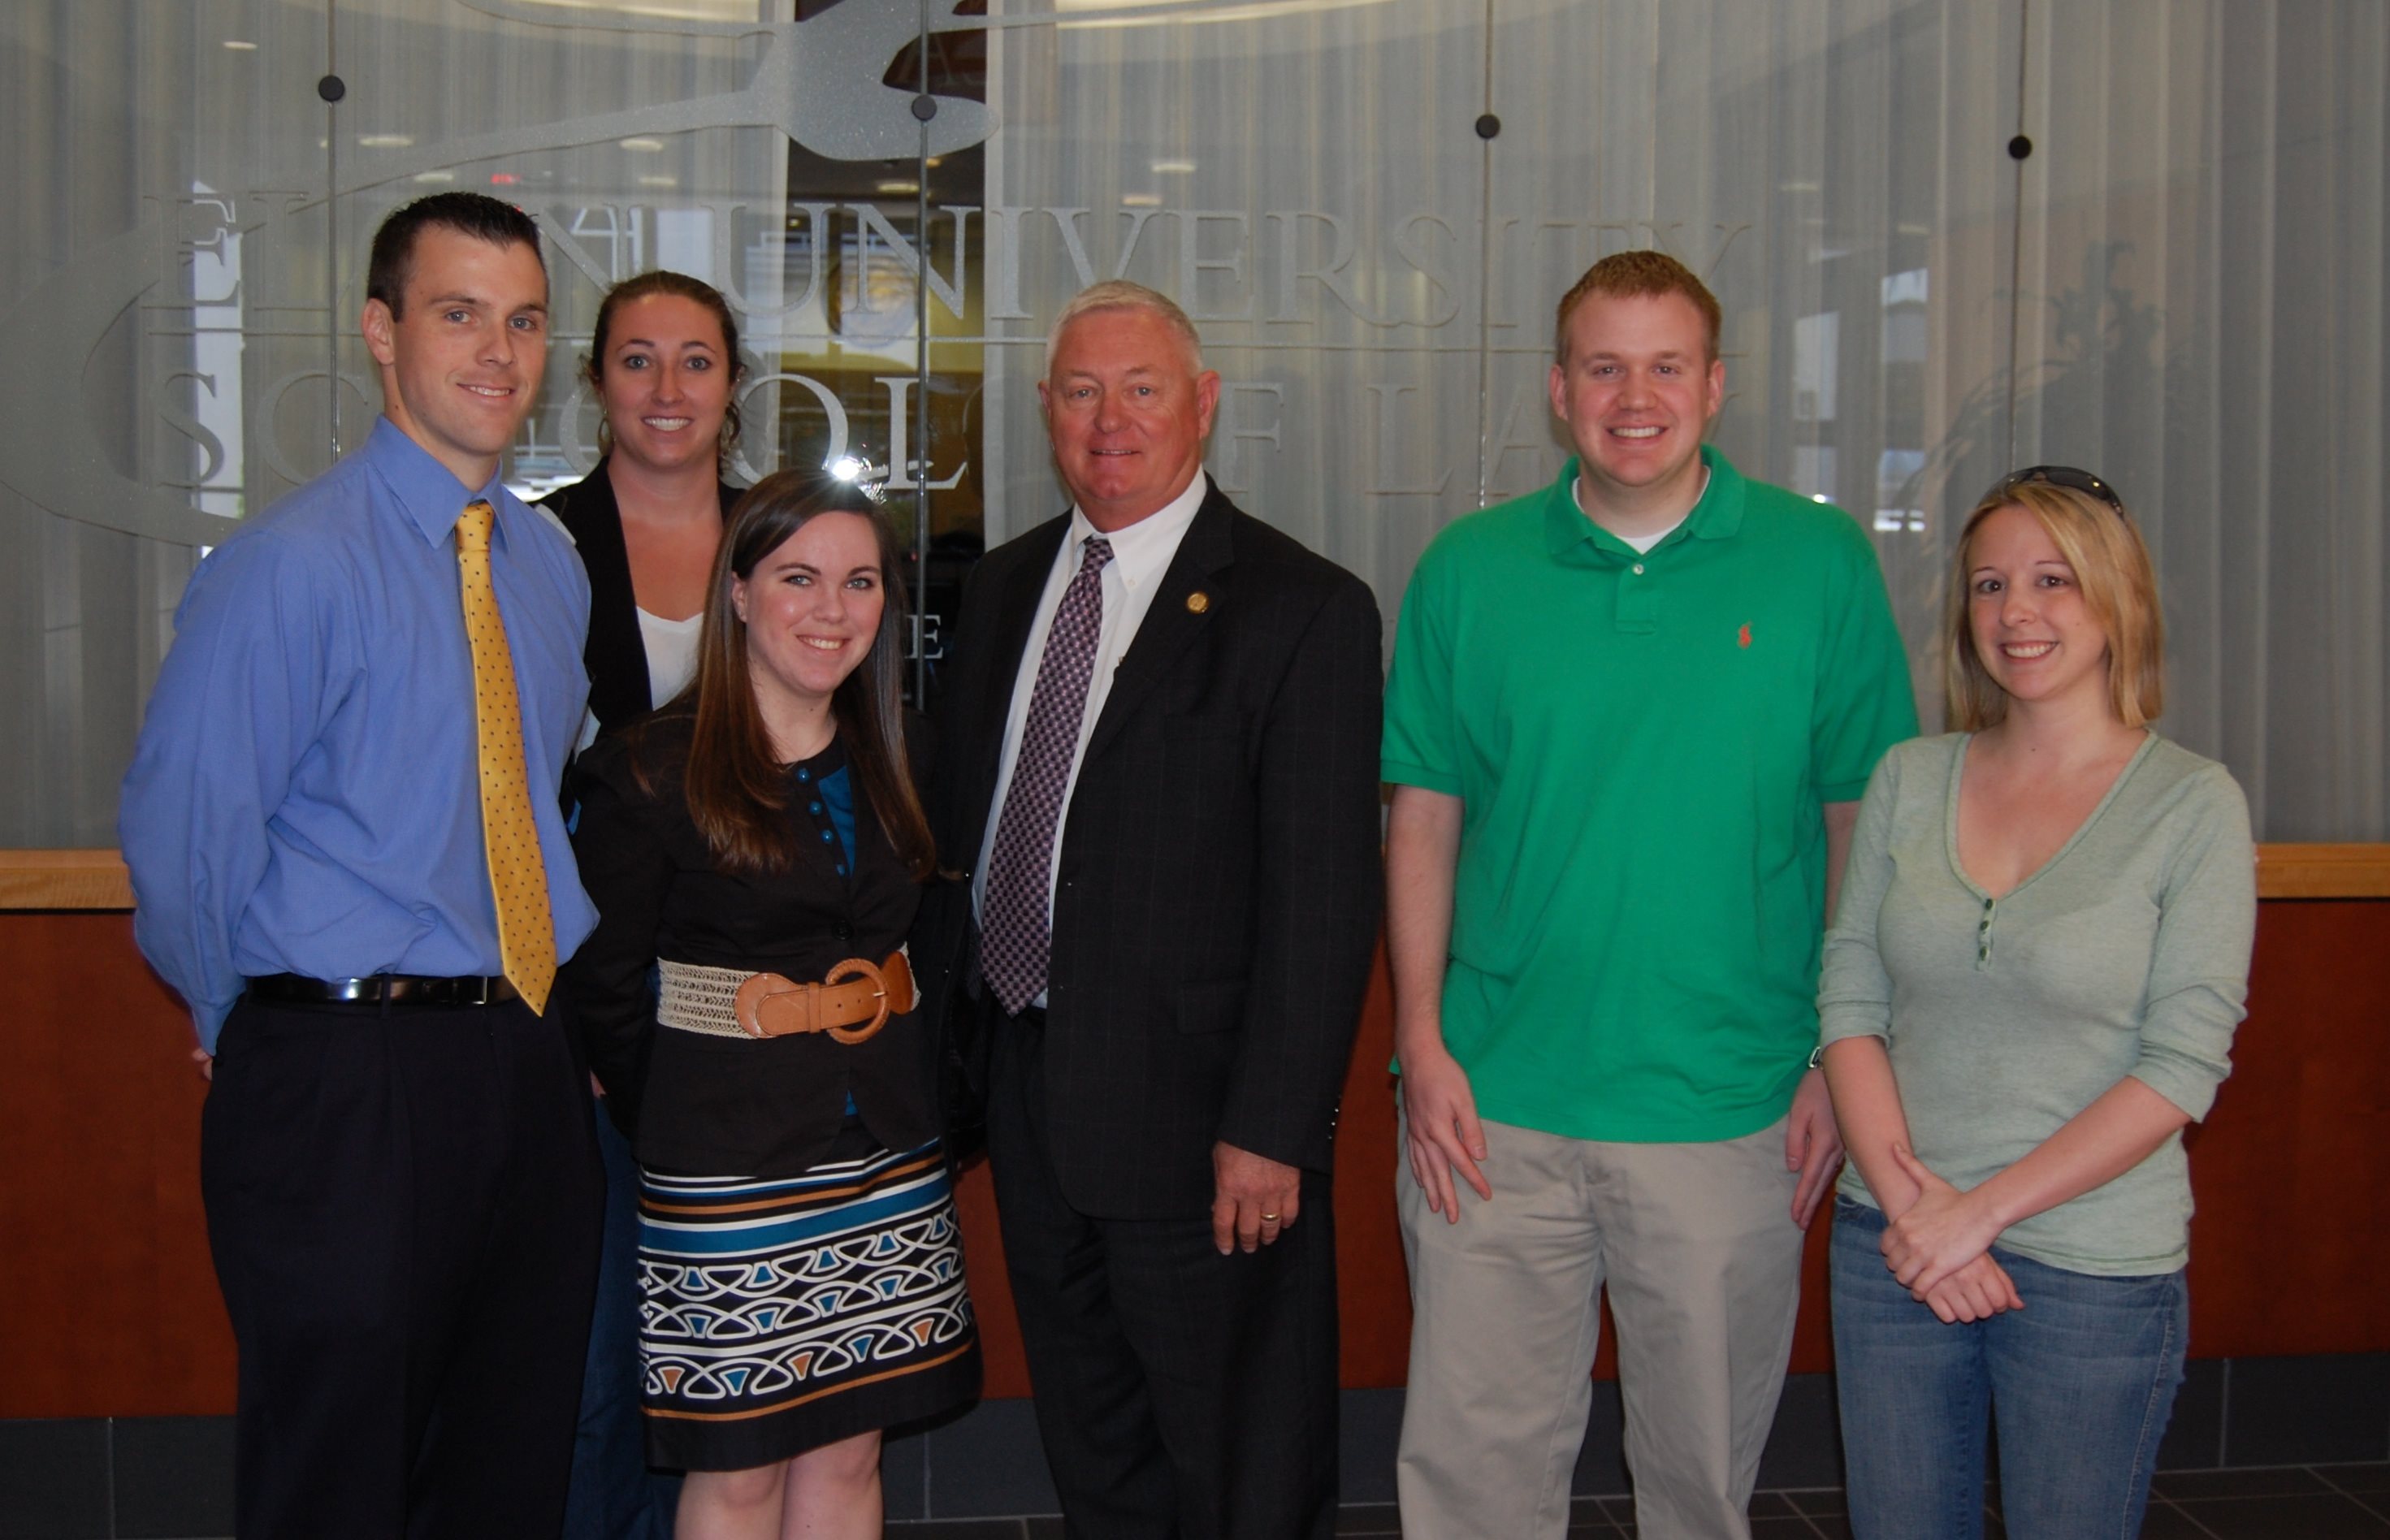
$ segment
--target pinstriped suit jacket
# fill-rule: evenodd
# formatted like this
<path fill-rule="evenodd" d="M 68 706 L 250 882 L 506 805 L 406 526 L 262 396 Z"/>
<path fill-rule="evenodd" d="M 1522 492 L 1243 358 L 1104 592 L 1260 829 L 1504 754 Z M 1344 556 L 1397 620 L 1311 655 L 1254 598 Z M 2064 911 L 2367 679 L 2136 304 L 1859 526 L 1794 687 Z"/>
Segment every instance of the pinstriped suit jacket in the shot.
<path fill-rule="evenodd" d="M 1120 667 L 1083 761 L 1062 828 L 1048 985 L 1044 1123 L 1066 1197 L 1084 1213 L 1153 1219 L 1209 1212 L 1215 1139 L 1314 1171 L 1329 1169 L 1337 1104 L 1369 968 L 1381 901 L 1378 761 L 1382 684 L 1381 621 L 1372 594 L 1356 577 L 1238 509 L 1212 485 Z M 930 814 L 946 876 L 925 902 L 913 952 L 932 1019 L 969 1024 L 977 1012 L 955 1008 L 976 943 L 968 870 L 983 843 L 1013 687 L 1039 597 L 1069 522 L 1060 517 L 989 553 L 970 579 L 944 674 Z"/>

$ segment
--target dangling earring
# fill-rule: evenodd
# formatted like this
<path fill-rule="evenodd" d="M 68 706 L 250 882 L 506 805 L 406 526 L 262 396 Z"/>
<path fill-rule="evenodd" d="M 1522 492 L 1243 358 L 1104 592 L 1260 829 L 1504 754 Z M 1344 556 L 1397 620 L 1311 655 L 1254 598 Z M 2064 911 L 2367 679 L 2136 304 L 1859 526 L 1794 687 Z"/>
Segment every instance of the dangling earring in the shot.
<path fill-rule="evenodd" d="M 613 443 L 610 421 L 602 412 L 597 433 L 597 445 L 601 457 L 610 455 Z"/>

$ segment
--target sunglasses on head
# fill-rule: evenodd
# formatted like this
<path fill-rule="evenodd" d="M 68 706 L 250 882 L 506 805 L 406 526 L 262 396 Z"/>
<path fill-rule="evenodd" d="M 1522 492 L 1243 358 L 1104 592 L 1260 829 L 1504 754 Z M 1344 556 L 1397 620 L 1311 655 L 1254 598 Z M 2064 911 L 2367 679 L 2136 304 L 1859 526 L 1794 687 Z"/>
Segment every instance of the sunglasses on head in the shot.
<path fill-rule="evenodd" d="M 2078 492 L 2098 498 L 2122 517 L 2128 517 L 2122 499 L 2110 484 L 2092 473 L 2068 466 L 2042 465 L 2015 471 L 2001 479 L 1985 495 L 1985 502 L 2005 496 L 2018 487 L 2029 483 L 2039 482 Z"/>

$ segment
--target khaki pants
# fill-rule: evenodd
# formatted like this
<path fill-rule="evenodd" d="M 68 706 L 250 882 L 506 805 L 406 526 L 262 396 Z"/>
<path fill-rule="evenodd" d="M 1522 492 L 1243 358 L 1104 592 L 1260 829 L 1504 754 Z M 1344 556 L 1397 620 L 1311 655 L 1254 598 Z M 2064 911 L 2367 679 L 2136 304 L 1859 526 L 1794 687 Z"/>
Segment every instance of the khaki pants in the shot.
<path fill-rule="evenodd" d="M 1797 1176 L 1783 1167 L 1784 1123 L 1743 1138 L 1705 1144 L 1635 1144 L 1575 1140 L 1488 1121 L 1490 1202 L 1459 1185 L 1460 1223 L 1432 1213 L 1404 1158 L 1396 1180 L 1415 1315 L 1397 1482 L 1405 1532 L 1415 1540 L 1561 1538 L 1568 1522 L 1570 1480 L 1587 1420 L 1600 1291 L 1606 1282 L 1617 1328 L 1627 1455 L 1643 1540 L 1748 1540 L 1747 1507 L 1781 1387 L 1797 1306 L 1803 1237 L 1788 1214 Z"/>

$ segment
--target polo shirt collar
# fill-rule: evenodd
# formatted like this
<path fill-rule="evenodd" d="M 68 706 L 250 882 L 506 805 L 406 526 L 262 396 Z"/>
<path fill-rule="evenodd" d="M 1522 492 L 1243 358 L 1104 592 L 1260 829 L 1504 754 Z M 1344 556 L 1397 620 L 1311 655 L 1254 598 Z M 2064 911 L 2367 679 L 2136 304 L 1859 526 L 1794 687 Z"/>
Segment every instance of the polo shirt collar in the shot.
<path fill-rule="evenodd" d="M 488 500 L 502 516 L 512 500 L 503 483 L 501 467 L 480 490 L 468 488 L 443 465 L 385 416 L 379 416 L 361 454 L 390 489 L 408 522 L 433 546 L 448 541 L 465 507 L 477 498 Z M 505 518 L 495 522 L 495 542 L 504 545 Z"/>
<path fill-rule="evenodd" d="M 1746 481 L 1714 446 L 1704 443 L 1700 452 L 1709 479 L 1702 496 L 1682 523 L 1661 544 L 1667 545 L 1680 537 L 1714 540 L 1730 539 L 1739 533 L 1746 503 Z M 1578 507 L 1573 490 L 1580 469 L 1578 456 L 1570 456 L 1548 495 L 1545 523 L 1547 550 L 1556 557 L 1582 544 L 1590 544 L 1600 552 L 1625 560 L 1638 559 L 1631 547 L 1596 524 Z"/>

